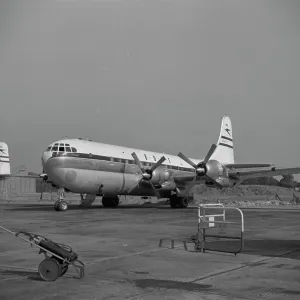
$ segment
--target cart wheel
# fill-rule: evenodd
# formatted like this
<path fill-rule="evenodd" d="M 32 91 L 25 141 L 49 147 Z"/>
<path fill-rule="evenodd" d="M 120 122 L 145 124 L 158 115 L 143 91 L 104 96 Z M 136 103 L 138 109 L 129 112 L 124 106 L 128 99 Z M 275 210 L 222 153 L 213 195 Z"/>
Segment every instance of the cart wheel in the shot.
<path fill-rule="evenodd" d="M 52 258 L 47 258 L 40 263 L 38 270 L 40 277 L 46 281 L 55 281 L 61 274 L 61 267 L 58 261 Z"/>
<path fill-rule="evenodd" d="M 68 265 L 66 264 L 65 266 L 64 264 L 61 268 L 61 276 L 62 276 L 66 273 L 68 269 Z"/>
<path fill-rule="evenodd" d="M 197 252 L 201 251 L 201 244 L 200 243 L 196 243 L 194 247 L 194 250 Z"/>

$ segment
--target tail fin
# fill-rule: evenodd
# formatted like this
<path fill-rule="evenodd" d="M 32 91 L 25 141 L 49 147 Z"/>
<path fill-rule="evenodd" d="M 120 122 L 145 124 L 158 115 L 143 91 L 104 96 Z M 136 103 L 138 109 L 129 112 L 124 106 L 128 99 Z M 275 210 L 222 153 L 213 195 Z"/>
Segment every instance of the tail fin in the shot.
<path fill-rule="evenodd" d="M 8 145 L 4 142 L 0 142 L 0 176 L 11 175 L 10 164 L 9 153 L 8 149 Z"/>
<path fill-rule="evenodd" d="M 229 116 L 225 115 L 222 119 L 221 128 L 219 138 L 217 143 L 217 147 L 210 159 L 213 159 L 218 161 L 224 164 L 234 164 L 234 152 L 233 141 L 232 128 L 232 124 L 230 119 Z"/>

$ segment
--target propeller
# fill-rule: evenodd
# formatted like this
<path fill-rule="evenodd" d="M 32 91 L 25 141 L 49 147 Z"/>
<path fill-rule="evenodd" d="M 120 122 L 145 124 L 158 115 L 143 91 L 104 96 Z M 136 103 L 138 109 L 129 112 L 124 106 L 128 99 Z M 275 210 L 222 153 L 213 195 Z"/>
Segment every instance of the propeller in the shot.
<path fill-rule="evenodd" d="M 142 172 L 142 177 L 140 181 L 142 180 L 146 180 L 149 183 L 155 194 L 158 199 L 160 198 L 160 195 L 156 189 L 151 181 L 152 175 L 155 169 L 157 169 L 166 159 L 164 156 L 159 159 L 150 169 L 145 169 L 142 165 L 140 161 L 135 152 L 134 151 L 131 155 L 136 163 Z"/>
<path fill-rule="evenodd" d="M 207 163 L 217 147 L 217 145 L 216 144 L 212 144 L 212 145 L 210 148 L 203 161 L 199 162 L 200 163 L 196 164 L 193 162 L 181 152 L 178 153 L 178 156 L 182 159 L 187 163 L 194 167 L 198 176 L 205 176 L 217 186 L 217 187 L 222 188 L 222 185 L 220 184 L 215 180 L 207 175 Z"/>

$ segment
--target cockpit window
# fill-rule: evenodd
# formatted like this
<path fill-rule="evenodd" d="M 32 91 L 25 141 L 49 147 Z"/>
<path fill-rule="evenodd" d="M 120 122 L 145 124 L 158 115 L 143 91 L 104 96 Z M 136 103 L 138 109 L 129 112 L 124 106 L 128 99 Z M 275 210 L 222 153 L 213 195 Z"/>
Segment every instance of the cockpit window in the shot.
<path fill-rule="evenodd" d="M 77 149 L 73 147 L 70 146 L 70 144 L 56 143 L 53 145 L 48 146 L 48 148 L 44 151 L 61 152 L 77 152 Z"/>

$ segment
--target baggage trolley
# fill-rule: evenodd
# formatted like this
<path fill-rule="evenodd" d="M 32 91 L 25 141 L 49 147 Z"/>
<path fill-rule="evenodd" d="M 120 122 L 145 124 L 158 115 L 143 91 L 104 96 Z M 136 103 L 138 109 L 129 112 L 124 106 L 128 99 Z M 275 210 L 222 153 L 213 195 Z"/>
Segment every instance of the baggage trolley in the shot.
<path fill-rule="evenodd" d="M 21 230 L 15 233 L 9 230 L 4 227 L 0 226 L 0 228 L 9 233 L 14 235 L 18 238 L 28 243 L 32 246 L 36 247 L 40 249 L 39 254 L 44 253 L 45 259 L 39 264 L 38 271 L 41 278 L 46 281 L 54 281 L 65 274 L 67 271 L 69 266 L 72 265 L 75 269 L 80 279 L 84 277 L 84 263 L 78 260 L 78 255 L 74 252 L 70 246 L 62 244 L 57 243 L 51 240 L 39 235 Z"/>

